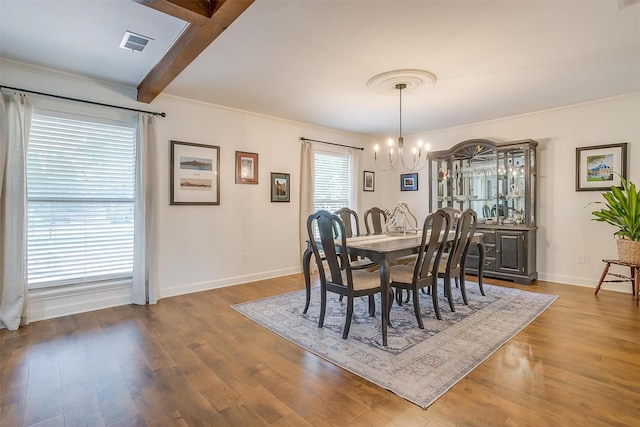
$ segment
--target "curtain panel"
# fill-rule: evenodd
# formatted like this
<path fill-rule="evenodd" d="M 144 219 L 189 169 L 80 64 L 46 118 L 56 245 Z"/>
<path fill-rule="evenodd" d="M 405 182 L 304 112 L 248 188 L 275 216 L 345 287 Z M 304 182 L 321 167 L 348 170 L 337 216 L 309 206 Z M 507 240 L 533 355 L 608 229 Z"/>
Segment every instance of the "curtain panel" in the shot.
<path fill-rule="evenodd" d="M 158 303 L 159 295 L 159 290 L 157 268 L 157 223 L 156 219 L 157 207 L 157 167 L 155 117 L 150 114 L 140 113 L 138 121 L 138 133 L 136 155 L 136 179 L 134 245 L 134 259 L 132 289 L 132 303 L 141 305 Z"/>
<path fill-rule="evenodd" d="M 16 331 L 21 324 L 28 324 L 28 309 L 26 245 L 26 158 L 32 109 L 30 100 L 21 94 L 2 95 L 0 106 L 0 267 L 0 327 Z"/>

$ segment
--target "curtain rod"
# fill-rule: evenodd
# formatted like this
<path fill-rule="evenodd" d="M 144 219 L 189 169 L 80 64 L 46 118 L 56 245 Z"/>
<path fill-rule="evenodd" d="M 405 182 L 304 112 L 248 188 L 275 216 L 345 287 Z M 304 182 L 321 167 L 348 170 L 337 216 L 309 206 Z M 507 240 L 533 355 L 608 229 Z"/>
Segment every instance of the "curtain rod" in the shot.
<path fill-rule="evenodd" d="M 0 89 L 7 89 L 12 90 L 51 97 L 61 99 L 85 103 L 107 107 L 131 111 L 151 114 L 157 116 L 166 117 L 166 113 L 162 112 L 161 113 L 120 106 L 103 103 L 75 98 L 41 92 L 19 88 L 12 87 L 8 86 L 0 85 Z"/>
<path fill-rule="evenodd" d="M 305 138 L 306 137 L 300 137 L 299 139 L 303 141 L 308 141 L 321 143 L 326 144 L 343 147 L 356 149 L 359 150 L 363 150 L 363 152 L 365 148 L 346 145 L 335 143 L 317 140 Z"/>

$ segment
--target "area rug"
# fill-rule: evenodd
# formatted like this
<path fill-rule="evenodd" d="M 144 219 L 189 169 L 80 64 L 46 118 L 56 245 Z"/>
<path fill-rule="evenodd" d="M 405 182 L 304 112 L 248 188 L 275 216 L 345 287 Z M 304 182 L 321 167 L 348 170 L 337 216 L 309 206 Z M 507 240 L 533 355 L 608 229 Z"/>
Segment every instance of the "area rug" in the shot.
<path fill-rule="evenodd" d="M 554 302 L 557 296 L 484 284 L 486 297 L 480 294 L 477 284 L 467 282 L 468 306 L 463 305 L 458 289 L 454 289 L 456 313 L 450 311 L 446 298 L 439 294 L 442 320 L 435 319 L 430 295 L 420 294 L 420 301 L 425 330 L 418 327 L 411 302 L 400 306 L 394 303 L 390 316 L 392 324 L 388 329 L 388 347 L 382 347 L 380 311 L 380 301 L 376 300 L 377 313 L 375 317 L 369 317 L 367 298 L 357 298 L 354 305 L 354 315 L 348 339 L 342 340 L 342 334 L 346 312 L 346 300 L 341 303 L 336 295 L 329 293 L 324 328 L 318 328 L 320 297 L 319 288 L 312 288 L 311 304 L 307 313 L 303 314 L 305 291 L 297 291 L 231 306 L 236 310 L 252 320 L 305 349 L 392 392 L 425 409 L 443 394 L 532 321 Z"/>

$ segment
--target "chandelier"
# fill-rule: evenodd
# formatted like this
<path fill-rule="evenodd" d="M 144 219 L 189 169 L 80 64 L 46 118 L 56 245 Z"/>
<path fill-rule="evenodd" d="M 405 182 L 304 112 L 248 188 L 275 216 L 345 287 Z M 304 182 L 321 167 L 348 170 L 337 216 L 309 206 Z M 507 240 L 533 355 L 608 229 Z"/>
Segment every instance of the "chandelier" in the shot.
<path fill-rule="evenodd" d="M 417 145 L 412 148 L 411 153 L 411 161 L 406 161 L 403 150 L 404 146 L 404 140 L 402 134 L 402 90 L 406 88 L 406 83 L 398 83 L 394 87 L 399 90 L 399 134 L 397 144 L 397 150 L 394 150 L 394 143 L 393 139 L 389 138 L 387 151 L 388 157 L 388 165 L 382 167 L 378 162 L 378 152 L 380 148 L 377 143 L 374 148 L 374 158 L 376 166 L 383 171 L 396 170 L 400 164 L 405 171 L 418 171 L 424 168 L 427 164 L 427 155 L 430 147 L 427 143 L 426 146 L 421 139 L 418 141 Z"/>
<path fill-rule="evenodd" d="M 399 135 L 397 139 L 397 146 L 394 140 L 390 138 L 385 149 L 376 144 L 374 150 L 375 167 L 383 171 L 396 171 L 399 167 L 407 171 L 414 172 L 422 169 L 428 164 L 428 154 L 430 147 L 420 139 L 415 146 L 411 147 L 410 153 L 404 153 L 404 141 L 402 133 L 402 94 L 404 89 L 413 91 L 430 87 L 438 80 L 435 75 L 429 71 L 417 69 L 400 69 L 379 74 L 371 78 L 366 86 L 383 94 L 399 93 Z"/>

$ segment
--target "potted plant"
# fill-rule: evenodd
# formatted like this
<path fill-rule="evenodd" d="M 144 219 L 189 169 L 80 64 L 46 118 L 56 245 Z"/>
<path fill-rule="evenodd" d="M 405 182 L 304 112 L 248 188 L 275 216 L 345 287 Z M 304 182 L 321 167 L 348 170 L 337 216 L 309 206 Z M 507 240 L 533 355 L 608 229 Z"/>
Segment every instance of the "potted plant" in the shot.
<path fill-rule="evenodd" d="M 608 223 L 619 229 L 613 235 L 617 237 L 618 251 L 618 256 L 621 261 L 636 264 L 640 264 L 640 191 L 637 191 L 635 184 L 620 176 L 621 180 L 621 188 L 614 186 L 608 191 L 602 194 L 606 202 L 595 202 L 598 203 L 603 203 L 607 206 L 598 211 L 593 211 L 594 220 Z"/>

